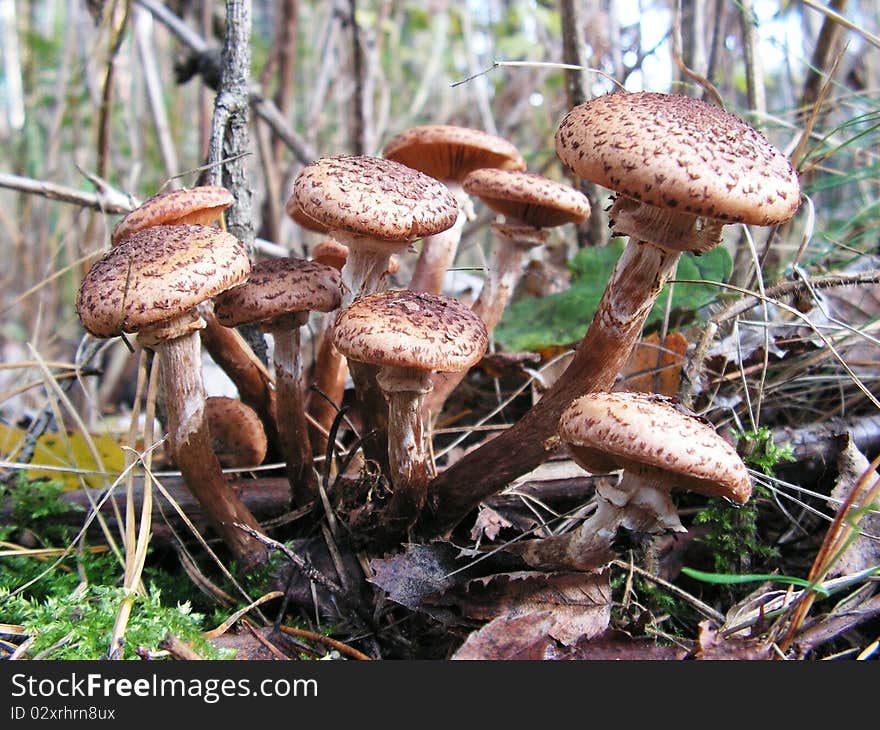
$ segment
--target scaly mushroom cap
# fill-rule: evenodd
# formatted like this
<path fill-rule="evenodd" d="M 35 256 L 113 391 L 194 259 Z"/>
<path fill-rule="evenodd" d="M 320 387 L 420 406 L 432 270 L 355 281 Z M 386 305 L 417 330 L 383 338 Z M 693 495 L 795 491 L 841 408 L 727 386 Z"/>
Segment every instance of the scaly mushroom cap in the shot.
<path fill-rule="evenodd" d="M 337 315 L 334 331 L 334 344 L 340 352 L 350 359 L 377 365 L 416 369 L 434 372 L 454 372 L 468 369 L 482 357 L 488 344 L 488 335 L 483 321 L 467 307 L 453 298 L 408 290 L 393 290 L 376 293 L 360 298 Z"/>
<path fill-rule="evenodd" d="M 536 173 L 516 170 L 488 169 L 473 170 L 464 180 L 462 186 L 466 192 L 481 199 L 488 207 L 510 219 L 538 228 L 561 226 L 567 223 L 580 223 L 588 219 L 590 214 L 589 201 L 583 193 L 567 185 L 559 183 Z"/>
<path fill-rule="evenodd" d="M 600 392 L 585 395 L 572 402 L 560 417 L 558 432 L 561 440 L 567 444 L 576 462 L 590 472 L 603 472 L 622 468 L 656 480 L 657 486 L 667 490 L 682 489 L 710 496 L 723 496 L 740 503 L 746 502 L 751 493 L 751 484 L 746 467 L 734 448 L 729 444 L 706 422 L 677 408 L 668 398 L 652 394 L 633 392 Z"/>
<path fill-rule="evenodd" d="M 254 410 L 238 399 L 222 396 L 212 396 L 205 399 L 205 415 L 212 443 L 212 448 L 223 468 L 240 468 L 257 466 L 262 463 L 267 451 L 267 439 L 262 422 Z"/>
<path fill-rule="evenodd" d="M 408 129 L 392 138 L 386 145 L 383 151 L 384 157 L 401 163 L 439 180 L 451 180 L 462 181 L 468 173 L 481 168 L 496 168 L 516 170 L 525 169 L 525 162 L 517 148 L 509 141 L 484 131 L 451 125 L 424 125 Z"/>
<path fill-rule="evenodd" d="M 632 93 L 619 92 L 601 96 L 574 107 L 564 118 L 555 134 L 556 152 L 563 163 L 581 177 L 643 203 L 717 220 L 762 225 L 780 224 L 792 217 L 800 204 L 799 180 L 788 159 L 759 132 L 733 114 L 708 103 L 685 96 L 646 92 Z"/>
<path fill-rule="evenodd" d="M 124 239 L 137 231 L 150 226 L 161 225 L 193 224 L 210 225 L 218 221 L 223 211 L 233 205 L 234 199 L 229 190 L 221 186 L 199 186 L 189 189 L 169 191 L 155 195 L 127 214 L 116 224 L 111 235 L 111 245 L 116 245 Z"/>
<path fill-rule="evenodd" d="M 458 205 L 453 195 L 445 185 L 423 173 L 391 160 L 366 156 L 324 157 L 304 167 L 294 183 L 293 195 L 302 212 L 327 227 L 329 231 L 339 231 L 391 242 L 408 242 L 444 231 L 454 224 L 458 214 Z"/>
<path fill-rule="evenodd" d="M 287 314 L 311 311 L 327 312 L 339 307 L 342 296 L 342 286 L 340 272 L 331 266 L 310 260 L 289 257 L 262 261 L 254 265 L 246 282 L 240 286 L 220 294 L 214 300 L 214 311 L 220 323 L 228 327 L 249 323 L 267 322 Z"/>
<path fill-rule="evenodd" d="M 235 236 L 217 228 L 200 225 L 160 225 L 145 228 L 127 237 L 93 265 L 83 278 L 76 301 L 76 310 L 84 329 L 96 337 L 107 338 L 141 330 L 178 317 L 210 298 L 245 281 L 250 271 L 250 263 L 245 248 Z"/>
<path fill-rule="evenodd" d="M 295 196 L 291 195 L 288 199 L 285 205 L 285 209 L 288 216 L 296 223 L 304 229 L 317 233 L 326 234 L 329 230 L 327 226 L 308 216 L 302 209 L 296 200 Z"/>
<path fill-rule="evenodd" d="M 332 236 L 321 240 L 312 250 L 312 259 L 317 262 L 332 266 L 338 270 L 341 270 L 347 260 L 349 252 L 348 247 L 332 238 Z"/>

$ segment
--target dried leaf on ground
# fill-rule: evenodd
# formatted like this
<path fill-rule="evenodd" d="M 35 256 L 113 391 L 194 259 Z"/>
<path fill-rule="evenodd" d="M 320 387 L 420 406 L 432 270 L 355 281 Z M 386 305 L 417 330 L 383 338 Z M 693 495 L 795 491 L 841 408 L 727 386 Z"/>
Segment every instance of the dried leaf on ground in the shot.
<path fill-rule="evenodd" d="M 554 621 L 551 609 L 540 612 L 511 617 L 505 616 L 498 617 L 470 635 L 451 658 L 455 660 L 541 660 L 552 658 L 555 643 L 548 633 Z"/>
<path fill-rule="evenodd" d="M 532 614 L 541 614 L 548 610 L 554 619 L 546 627 L 547 634 L 562 645 L 570 646 L 584 637 L 596 635 L 607 627 L 610 619 L 611 593 L 608 573 L 597 574 L 579 573 L 546 573 L 527 571 L 476 578 L 444 597 L 444 602 L 453 601 L 465 617 L 483 620 Z"/>
<path fill-rule="evenodd" d="M 726 638 L 715 628 L 708 621 L 700 622 L 700 632 L 698 642 L 698 647 L 695 652 L 694 658 L 704 660 L 768 660 L 774 658 L 771 643 L 765 638 L 759 637 L 755 638 L 736 636 Z"/>
<path fill-rule="evenodd" d="M 658 334 L 654 333 L 642 338 L 633 350 L 621 373 L 621 378 L 614 389 L 621 390 L 659 393 L 668 396 L 676 396 L 679 391 L 682 368 L 684 364 L 688 343 L 684 335 L 678 331 L 667 334 L 661 347 Z"/>
<path fill-rule="evenodd" d="M 478 544 L 482 538 L 492 541 L 496 539 L 501 529 L 512 527 L 512 523 L 495 510 L 484 505 L 480 509 L 469 536 Z"/>
<path fill-rule="evenodd" d="M 446 607 L 440 606 L 436 599 L 453 587 L 473 574 L 460 559 L 460 550 L 448 543 L 436 542 L 428 545 L 408 544 L 402 553 L 385 558 L 373 559 L 370 564 L 374 574 L 369 581 L 384 590 L 390 599 L 412 610 L 422 611 L 444 622 L 457 620 L 457 614 Z M 435 599 L 429 603 L 428 598 Z"/>
<path fill-rule="evenodd" d="M 875 505 L 875 511 L 864 511 L 858 523 L 859 533 L 833 565 L 828 573 L 832 576 L 853 574 L 880 564 L 880 505 Z M 857 483 L 870 467 L 870 462 L 855 445 L 850 438 L 846 436 L 846 446 L 842 448 L 838 458 L 838 477 L 835 485 L 831 492 L 829 503 L 835 510 L 852 492 Z M 880 479 L 875 471 L 870 480 Z"/>

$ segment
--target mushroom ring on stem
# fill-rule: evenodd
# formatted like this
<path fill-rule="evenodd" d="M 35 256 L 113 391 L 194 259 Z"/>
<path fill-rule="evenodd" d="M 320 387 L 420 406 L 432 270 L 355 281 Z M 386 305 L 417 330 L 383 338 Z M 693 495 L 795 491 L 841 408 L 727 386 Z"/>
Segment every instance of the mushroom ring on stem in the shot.
<path fill-rule="evenodd" d="M 155 350 L 160 360 L 167 415 L 168 436 L 172 452 L 187 485 L 205 509 L 214 528 L 225 541 L 243 569 L 265 561 L 266 549 L 260 542 L 235 526 L 238 522 L 258 529 L 258 523 L 227 482 L 213 449 L 205 415 L 205 394 L 201 372 L 201 355 L 198 332 L 205 324 L 197 310 L 200 303 L 245 281 L 250 271 L 250 262 L 243 245 L 232 234 L 201 224 L 147 227 L 127 237 L 93 265 L 83 278 L 76 301 L 76 310 L 84 329 L 95 337 L 107 338 L 137 331 L 140 343 Z"/>
<path fill-rule="evenodd" d="M 523 170 L 526 165 L 518 149 L 506 139 L 481 130 L 453 125 L 423 125 L 410 128 L 396 135 L 384 147 L 383 156 L 424 173 L 443 182 L 454 194 L 459 204 L 459 212 L 455 224 L 446 230 L 424 238 L 408 289 L 438 294 L 442 292 L 445 273 L 454 261 L 466 219 L 472 217 L 470 198 L 462 186 L 463 179 L 472 171 L 484 168 Z"/>
<path fill-rule="evenodd" d="M 567 369 L 522 418 L 506 431 L 458 461 L 436 478 L 430 487 L 434 511 L 419 529 L 429 535 L 449 530 L 474 506 L 547 458 L 545 445 L 555 432 L 561 412 L 576 398 L 586 393 L 610 390 L 638 337 L 663 285 L 672 276 L 682 251 L 704 252 L 720 242 L 722 224 L 734 222 L 770 226 L 790 220 L 800 204 L 799 180 L 788 159 L 761 134 L 736 116 L 702 101 L 678 95 L 622 92 L 595 98 L 572 109 L 561 122 L 555 138 L 557 156 L 580 177 L 612 189 L 618 194 L 610 215 L 613 230 L 630 236 L 591 322 Z"/>
<path fill-rule="evenodd" d="M 331 266 L 314 261 L 290 257 L 263 261 L 254 265 L 246 283 L 216 297 L 214 304 L 216 316 L 222 324 L 231 327 L 246 323 L 257 324 L 273 336 L 274 348 L 273 353 L 276 387 L 276 421 L 282 452 L 296 505 L 302 505 L 317 498 L 318 486 L 308 434 L 300 350 L 301 327 L 307 323 L 310 311 L 328 312 L 338 308 L 342 297 L 340 272 Z"/>
<path fill-rule="evenodd" d="M 388 453 L 392 494 L 386 516 L 392 527 L 408 526 L 424 505 L 427 480 L 427 452 L 422 407 L 423 396 L 431 389 L 431 373 L 467 370 L 479 360 L 487 348 L 488 339 L 484 323 L 466 306 L 451 297 L 407 290 L 379 292 L 360 298 L 337 315 L 334 331 L 335 346 L 351 361 L 370 363 L 379 367 L 377 379 L 388 401 Z"/>

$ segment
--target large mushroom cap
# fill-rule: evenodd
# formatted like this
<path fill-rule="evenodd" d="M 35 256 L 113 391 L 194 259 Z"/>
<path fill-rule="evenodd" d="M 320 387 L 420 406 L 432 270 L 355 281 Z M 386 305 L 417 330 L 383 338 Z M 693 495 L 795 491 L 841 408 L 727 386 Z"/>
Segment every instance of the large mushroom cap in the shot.
<path fill-rule="evenodd" d="M 710 496 L 722 496 L 741 503 L 746 502 L 751 493 L 751 483 L 746 467 L 734 448 L 718 435 L 714 429 L 704 421 L 679 409 L 667 398 L 652 394 L 633 392 L 603 392 L 584 395 L 571 403 L 560 418 L 558 432 L 560 437 L 568 446 L 575 460 L 590 472 L 603 472 L 622 468 L 657 480 L 657 486 L 667 489 L 684 489 Z"/>
<path fill-rule="evenodd" d="M 408 129 L 393 137 L 386 145 L 383 151 L 384 157 L 421 171 L 435 179 L 461 181 L 471 171 L 482 168 L 524 169 L 526 165 L 518 149 L 508 140 L 481 130 L 451 125 L 423 125 Z"/>
<path fill-rule="evenodd" d="M 780 224 L 792 217 L 800 204 L 799 180 L 788 159 L 759 132 L 735 115 L 708 103 L 685 96 L 646 92 L 632 93 L 619 92 L 601 96 L 574 107 L 564 118 L 556 133 L 556 152 L 563 163 L 583 178 L 644 203 L 722 221 L 764 225 Z"/>
<path fill-rule="evenodd" d="M 465 371 L 481 358 L 488 344 L 488 335 L 483 321 L 467 307 L 453 298 L 408 290 L 394 290 L 372 294 L 359 299 L 338 314 L 334 329 L 334 344 L 341 353 L 353 360 L 384 366 L 411 368 L 435 372 Z"/>
<path fill-rule="evenodd" d="M 294 183 L 293 198 L 304 214 L 326 226 L 329 231 L 338 231 L 394 242 L 412 241 L 444 231 L 454 224 L 458 214 L 458 204 L 449 189 L 437 180 L 419 171 L 392 160 L 366 156 L 323 157 L 303 168 Z"/>
<path fill-rule="evenodd" d="M 287 314 L 310 311 L 330 311 L 340 306 L 342 295 L 341 275 L 337 269 L 329 265 L 304 259 L 290 257 L 262 261 L 254 265 L 246 283 L 215 296 L 214 309 L 218 320 L 228 328 L 247 323 L 266 322 Z"/>
<path fill-rule="evenodd" d="M 84 328 L 94 336 L 105 338 L 117 336 L 125 332 L 134 332 L 178 317 L 210 298 L 245 281 L 250 271 L 250 264 L 245 248 L 235 236 L 217 228 L 200 225 L 161 225 L 145 228 L 127 237 L 93 265 L 83 278 L 76 301 L 76 310 Z"/>
<path fill-rule="evenodd" d="M 146 227 L 157 225 L 195 224 L 208 225 L 216 223 L 223 211 L 233 205 L 234 199 L 229 190 L 221 186 L 199 186 L 189 189 L 176 190 L 160 193 L 148 199 L 121 219 L 114 228 L 111 235 L 111 245 L 116 245 L 130 235 Z"/>
<path fill-rule="evenodd" d="M 589 201 L 583 193 L 569 186 L 555 181 L 533 172 L 485 168 L 473 171 L 463 181 L 463 189 L 470 194 L 478 197 L 492 210 L 506 217 L 538 228 L 559 226 L 568 223 L 579 223 L 587 220 L 590 214 Z"/>

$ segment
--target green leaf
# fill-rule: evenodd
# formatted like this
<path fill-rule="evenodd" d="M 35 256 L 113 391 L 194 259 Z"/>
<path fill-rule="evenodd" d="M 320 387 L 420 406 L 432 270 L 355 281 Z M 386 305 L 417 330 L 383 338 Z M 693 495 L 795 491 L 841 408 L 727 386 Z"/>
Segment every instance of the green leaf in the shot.
<path fill-rule="evenodd" d="M 814 591 L 824 596 L 830 595 L 824 587 L 812 584 L 810 581 L 796 577 L 771 574 L 747 574 L 737 575 L 733 574 L 711 573 L 701 571 L 686 567 L 682 567 L 681 572 L 688 576 L 700 581 L 717 584 L 736 584 L 752 582 L 769 581 L 793 585 Z"/>
<path fill-rule="evenodd" d="M 581 249 L 568 264 L 573 277 L 570 287 L 562 292 L 544 297 L 520 299 L 510 305 L 495 330 L 496 342 L 509 351 L 535 351 L 555 346 L 566 345 L 579 341 L 587 329 L 618 259 L 624 248 L 624 239 L 617 238 L 606 247 Z M 684 253 L 679 262 L 675 279 L 724 282 L 730 274 L 733 265 L 730 255 L 723 246 L 718 246 L 701 256 Z M 680 282 L 674 284 L 672 305 L 675 310 L 693 312 L 714 301 L 720 290 L 711 284 L 693 284 Z M 665 287 L 645 324 L 649 325 L 661 319 L 666 303 Z"/>

